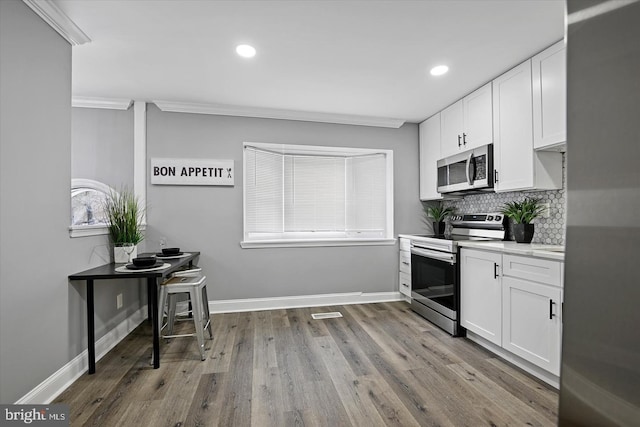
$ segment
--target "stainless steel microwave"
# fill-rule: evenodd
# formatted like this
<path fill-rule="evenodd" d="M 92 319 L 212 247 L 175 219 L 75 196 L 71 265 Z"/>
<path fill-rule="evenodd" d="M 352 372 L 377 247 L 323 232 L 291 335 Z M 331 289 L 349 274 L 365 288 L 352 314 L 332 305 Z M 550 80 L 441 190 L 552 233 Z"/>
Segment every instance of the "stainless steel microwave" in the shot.
<path fill-rule="evenodd" d="M 494 182 L 493 151 L 493 144 L 489 144 L 481 147 L 463 152 L 437 161 L 437 191 L 440 193 L 451 193 L 479 191 L 492 191 Z"/>

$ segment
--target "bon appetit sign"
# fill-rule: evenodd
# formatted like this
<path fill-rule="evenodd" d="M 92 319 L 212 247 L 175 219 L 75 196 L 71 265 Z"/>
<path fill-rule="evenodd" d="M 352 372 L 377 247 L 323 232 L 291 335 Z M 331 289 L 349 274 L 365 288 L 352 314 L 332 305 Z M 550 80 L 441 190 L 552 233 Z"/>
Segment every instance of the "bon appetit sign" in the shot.
<path fill-rule="evenodd" d="M 234 186 L 234 160 L 198 159 L 183 159 L 151 158 L 151 184 L 166 185 L 199 185 L 230 186 Z"/>

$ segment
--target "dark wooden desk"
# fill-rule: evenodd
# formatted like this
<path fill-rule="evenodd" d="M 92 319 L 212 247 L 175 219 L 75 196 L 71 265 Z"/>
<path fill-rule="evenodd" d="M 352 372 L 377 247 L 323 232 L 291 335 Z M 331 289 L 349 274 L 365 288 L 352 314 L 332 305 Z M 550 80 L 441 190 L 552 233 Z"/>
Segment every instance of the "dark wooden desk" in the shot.
<path fill-rule="evenodd" d="M 185 251 L 189 256 L 177 259 L 168 259 L 163 261 L 172 265 L 166 269 L 144 272 L 117 272 L 116 268 L 125 265 L 112 263 L 93 268 L 85 271 L 67 276 L 71 280 L 86 280 L 87 321 L 88 341 L 88 374 L 95 374 L 95 348 L 94 303 L 94 280 L 141 278 L 147 279 L 148 311 L 148 317 L 152 324 L 153 336 L 153 353 L 154 369 L 158 369 L 160 365 L 159 348 L 160 335 L 158 317 L 158 285 L 172 273 L 186 266 L 192 267 L 201 252 L 191 252 Z"/>

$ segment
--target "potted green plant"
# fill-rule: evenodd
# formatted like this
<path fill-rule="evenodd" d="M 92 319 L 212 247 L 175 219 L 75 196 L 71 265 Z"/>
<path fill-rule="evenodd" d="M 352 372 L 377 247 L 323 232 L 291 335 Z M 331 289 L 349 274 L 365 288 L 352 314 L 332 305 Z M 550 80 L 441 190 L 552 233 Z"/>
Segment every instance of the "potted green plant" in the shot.
<path fill-rule="evenodd" d="M 454 213 L 456 208 L 452 207 L 444 207 L 443 202 L 439 202 L 435 205 L 431 205 L 423 206 L 424 212 L 426 217 L 425 222 L 427 223 L 432 222 L 433 230 L 434 234 L 439 235 L 443 235 L 445 232 L 445 221 L 446 217 Z"/>
<path fill-rule="evenodd" d="M 502 213 L 513 221 L 513 232 L 515 241 L 519 243 L 531 243 L 535 229 L 532 221 L 543 213 L 545 207 L 539 198 L 526 197 L 523 201 L 514 201 L 505 203 L 501 211 Z"/>
<path fill-rule="evenodd" d="M 140 207 L 138 199 L 132 191 L 125 187 L 123 187 L 120 192 L 112 191 L 106 200 L 104 206 L 105 212 L 107 216 L 109 235 L 114 247 L 114 262 L 119 263 L 124 263 L 137 256 L 137 244 L 143 240 L 142 221 L 144 210 Z"/>

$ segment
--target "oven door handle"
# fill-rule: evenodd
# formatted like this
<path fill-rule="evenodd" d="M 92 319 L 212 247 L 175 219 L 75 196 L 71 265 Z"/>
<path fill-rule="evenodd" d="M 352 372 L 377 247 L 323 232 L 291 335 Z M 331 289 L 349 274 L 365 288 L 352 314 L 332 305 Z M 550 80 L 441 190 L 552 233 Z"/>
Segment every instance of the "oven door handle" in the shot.
<path fill-rule="evenodd" d="M 411 248 L 411 253 L 416 255 L 447 262 L 451 264 L 455 264 L 455 255 L 450 253 L 445 253 L 422 248 L 416 248 Z"/>

